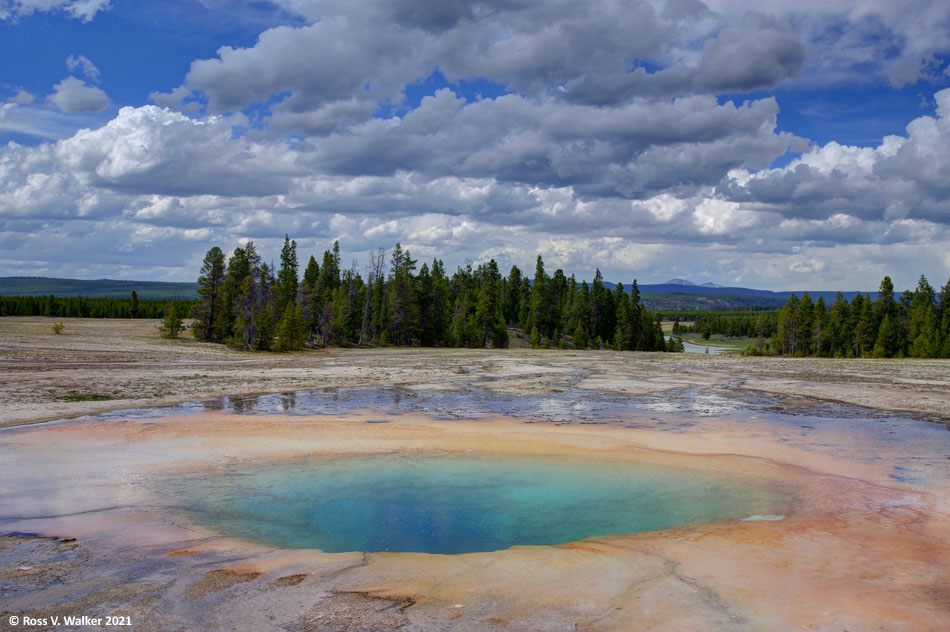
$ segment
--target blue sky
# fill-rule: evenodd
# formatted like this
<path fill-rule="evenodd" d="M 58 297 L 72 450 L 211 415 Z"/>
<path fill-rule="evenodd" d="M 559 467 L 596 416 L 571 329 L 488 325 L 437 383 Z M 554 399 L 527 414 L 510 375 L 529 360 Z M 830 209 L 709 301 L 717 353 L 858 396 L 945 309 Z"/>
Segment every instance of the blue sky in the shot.
<path fill-rule="evenodd" d="M 249 239 L 275 258 L 284 232 L 317 255 L 338 238 L 346 257 L 365 265 L 368 252 L 400 242 L 422 260 L 439 257 L 452 267 L 490 258 L 531 270 L 537 252 L 549 265 L 589 279 L 598 266 L 611 281 L 660 282 L 673 277 L 774 289 L 873 289 L 886 273 L 901 287 L 912 286 L 921 272 L 941 286 L 950 274 L 950 64 L 950 7 L 945 2 L 823 1 L 731 3 L 724 0 L 560 1 L 283 0 L 251 2 L 221 0 L 0 0 L 0 274 L 191 280 L 210 245 L 229 249 Z"/>

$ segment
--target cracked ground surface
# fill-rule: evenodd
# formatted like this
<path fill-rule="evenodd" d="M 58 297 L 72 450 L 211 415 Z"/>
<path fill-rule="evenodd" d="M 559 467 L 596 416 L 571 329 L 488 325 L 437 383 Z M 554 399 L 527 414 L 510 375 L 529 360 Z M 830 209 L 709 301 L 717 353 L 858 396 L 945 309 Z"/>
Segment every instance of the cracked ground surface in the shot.
<path fill-rule="evenodd" d="M 0 319 L 0 423 L 11 427 L 1 432 L 0 528 L 11 535 L 0 537 L 0 630 L 12 629 L 9 616 L 117 615 L 130 617 L 135 630 L 802 630 L 941 630 L 950 616 L 950 551 L 944 535 L 950 528 L 950 445 L 942 421 L 950 399 L 948 362 L 805 360 L 600 352 L 355 349 L 286 354 L 244 354 L 213 345 L 160 339 L 154 324 L 140 321 L 66 321 L 66 335 L 54 336 L 46 319 Z M 627 462 L 644 460 L 712 475 L 722 471 L 793 490 L 797 502 L 781 520 L 734 521 L 462 555 L 339 553 L 286 549 L 226 537 L 181 512 L 175 503 L 155 496 L 151 481 L 170 476 L 303 456 L 391 453 L 595 455 L 622 468 Z M 107 413 L 112 410 L 170 405 L 180 401 L 209 402 L 204 406 Z M 92 417 L 53 424 L 23 425 L 77 414 Z M 98 401 L 68 401 L 70 393 L 111 397 Z M 14 629 L 55 629 L 41 624 Z M 285 393 L 255 398 L 248 393 Z"/>
<path fill-rule="evenodd" d="M 65 334 L 52 333 L 53 318 L 6 317 L 0 319 L 0 427 L 114 410 L 204 400 L 230 395 L 359 386 L 398 385 L 410 388 L 452 390 L 476 383 L 498 392 L 515 394 L 546 393 L 568 385 L 637 396 L 691 386 L 720 386 L 787 397 L 840 402 L 882 410 L 907 411 L 950 420 L 950 360 L 872 360 L 763 358 L 693 354 L 567 351 L 424 349 L 411 348 L 318 350 L 291 354 L 245 353 L 214 344 L 197 343 L 186 335 L 177 341 L 160 338 L 157 321 L 64 319 Z"/>

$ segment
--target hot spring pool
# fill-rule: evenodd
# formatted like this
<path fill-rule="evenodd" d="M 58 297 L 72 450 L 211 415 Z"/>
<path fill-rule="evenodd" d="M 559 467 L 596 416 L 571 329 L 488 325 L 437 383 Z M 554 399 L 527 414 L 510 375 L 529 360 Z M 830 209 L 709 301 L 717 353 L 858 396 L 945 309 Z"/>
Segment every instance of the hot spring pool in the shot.
<path fill-rule="evenodd" d="M 383 455 L 350 457 L 316 458 L 275 463 L 241 465 L 215 474 L 201 473 L 159 483 L 160 492 L 189 514 L 194 521 L 233 536 L 282 547 L 321 549 L 328 552 L 381 551 L 451 554 L 497 550 L 516 545 L 552 545 L 599 535 L 631 533 L 705 522 L 739 519 L 755 514 L 781 514 L 789 499 L 784 493 L 731 477 L 699 475 L 695 472 L 655 466 L 559 457 L 413 457 Z"/>

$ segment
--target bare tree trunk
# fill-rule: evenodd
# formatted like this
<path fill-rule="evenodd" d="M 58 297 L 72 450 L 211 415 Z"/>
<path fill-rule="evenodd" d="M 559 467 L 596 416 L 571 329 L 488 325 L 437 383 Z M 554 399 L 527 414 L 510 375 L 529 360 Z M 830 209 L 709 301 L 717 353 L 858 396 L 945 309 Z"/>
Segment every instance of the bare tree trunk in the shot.
<path fill-rule="evenodd" d="M 367 335 L 371 322 L 371 308 L 373 289 L 381 277 L 385 260 L 385 251 L 380 247 L 376 253 L 371 253 L 371 260 L 367 286 L 366 298 L 364 304 L 359 340 L 358 344 L 361 345 L 364 337 Z"/>

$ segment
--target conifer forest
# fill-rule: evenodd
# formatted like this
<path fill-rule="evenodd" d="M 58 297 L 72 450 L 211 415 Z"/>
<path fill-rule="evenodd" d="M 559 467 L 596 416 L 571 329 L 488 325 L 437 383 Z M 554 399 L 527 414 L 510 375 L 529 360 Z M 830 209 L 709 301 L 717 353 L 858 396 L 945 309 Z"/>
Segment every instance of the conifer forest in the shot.
<path fill-rule="evenodd" d="M 655 351 L 680 350 L 676 341 L 666 341 L 658 318 L 641 304 L 635 280 L 628 292 L 620 283 L 613 291 L 605 287 L 599 269 L 590 284 L 565 276 L 560 268 L 549 275 L 539 254 L 530 279 L 516 265 L 503 277 L 494 259 L 474 267 L 470 263 L 449 275 L 440 259 L 420 264 L 397 243 L 390 253 L 380 250 L 373 254 L 362 274 L 356 261 L 348 269 L 341 268 L 339 243 L 323 253 L 321 262 L 311 255 L 301 275 L 296 243 L 286 236 L 278 266 L 265 264 L 252 241 L 236 248 L 229 259 L 219 247 L 212 247 L 205 256 L 198 281 L 200 302 L 193 310 L 195 338 L 248 350 L 297 350 L 306 346 L 349 345 L 413 345 L 438 347 L 507 348 L 511 331 L 522 330 L 533 348 L 582 348 Z"/>

